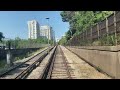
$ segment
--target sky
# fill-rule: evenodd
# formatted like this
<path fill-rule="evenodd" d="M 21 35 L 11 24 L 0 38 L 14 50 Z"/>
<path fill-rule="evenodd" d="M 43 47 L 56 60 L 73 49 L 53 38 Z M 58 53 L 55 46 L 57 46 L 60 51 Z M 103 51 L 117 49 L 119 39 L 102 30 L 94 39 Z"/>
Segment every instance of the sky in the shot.
<path fill-rule="evenodd" d="M 55 31 L 55 37 L 57 38 L 61 38 L 61 35 L 62 37 L 65 33 L 66 32 L 67 32 L 69 27 L 69 23 L 65 22 L 62 22 L 62 17 L 61 19 L 60 12 L 62 11 L 0 11 L 0 32 L 2 32 L 5 37 L 5 38 L 9 38 L 14 39 L 16 37 L 20 37 L 22 39 L 27 39 L 28 37 L 28 29 L 27 22 L 31 20 L 37 20 L 39 23 L 41 27 L 41 25 L 45 25 L 47 24 L 47 20 L 44 18 L 48 17 L 50 18 L 49 22 L 49 26 L 50 25 L 52 26 L 54 31 Z"/>

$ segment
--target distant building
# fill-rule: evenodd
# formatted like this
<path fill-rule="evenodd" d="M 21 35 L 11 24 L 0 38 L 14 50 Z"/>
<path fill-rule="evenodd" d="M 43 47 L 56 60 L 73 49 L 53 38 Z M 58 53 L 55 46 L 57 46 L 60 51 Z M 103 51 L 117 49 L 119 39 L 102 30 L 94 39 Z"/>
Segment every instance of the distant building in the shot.
<path fill-rule="evenodd" d="M 36 39 L 40 37 L 40 30 L 39 23 L 35 20 L 31 20 L 33 21 L 28 21 L 28 30 L 29 30 L 28 34 L 28 38 L 31 39 Z"/>
<path fill-rule="evenodd" d="M 31 20 L 33 21 L 28 21 L 28 30 L 29 30 L 28 34 L 28 38 L 31 39 L 36 39 L 40 37 L 50 39 L 48 40 L 54 40 L 55 42 L 55 33 L 53 29 L 51 29 L 53 28 L 47 25 L 41 26 L 40 26 L 38 22 L 35 20 Z M 49 34 L 49 38 L 48 37 Z"/>
<path fill-rule="evenodd" d="M 46 26 L 40 26 L 40 37 L 43 37 L 48 38 L 48 27 Z"/>
<path fill-rule="evenodd" d="M 48 40 L 48 34 L 49 36 L 49 40 L 55 40 L 55 33 L 53 29 L 52 28 L 52 27 L 45 25 L 44 26 L 40 26 L 40 36 L 43 37 L 47 38 Z"/>

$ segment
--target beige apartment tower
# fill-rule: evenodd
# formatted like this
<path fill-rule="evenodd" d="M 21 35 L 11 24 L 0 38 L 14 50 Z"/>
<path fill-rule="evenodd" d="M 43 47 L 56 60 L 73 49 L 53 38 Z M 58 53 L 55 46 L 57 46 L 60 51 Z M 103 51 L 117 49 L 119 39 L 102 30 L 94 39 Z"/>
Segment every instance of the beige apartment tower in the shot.
<path fill-rule="evenodd" d="M 31 20 L 33 21 L 28 21 L 28 38 L 31 39 L 36 39 L 40 37 L 40 30 L 39 23 L 35 20 Z"/>

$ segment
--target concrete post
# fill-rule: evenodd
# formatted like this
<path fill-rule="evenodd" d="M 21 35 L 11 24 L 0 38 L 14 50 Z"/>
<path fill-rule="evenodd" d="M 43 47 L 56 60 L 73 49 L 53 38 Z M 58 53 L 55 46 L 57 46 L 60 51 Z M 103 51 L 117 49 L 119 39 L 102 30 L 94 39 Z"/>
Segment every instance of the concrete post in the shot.
<path fill-rule="evenodd" d="M 107 44 L 109 44 L 109 38 L 108 40 L 109 37 L 109 33 L 108 35 L 109 31 L 108 22 L 108 18 L 106 18 L 106 26 L 107 38 Z"/>
<path fill-rule="evenodd" d="M 115 45 L 117 45 L 117 34 L 116 21 L 116 11 L 114 11 L 114 23 L 115 35 Z"/>
<path fill-rule="evenodd" d="M 7 53 L 7 65 L 12 66 L 13 65 L 12 58 L 12 54 L 10 50 L 8 50 Z"/>
<path fill-rule="evenodd" d="M 8 66 L 12 66 L 13 64 L 12 59 L 11 46 L 11 42 L 9 40 L 8 45 L 7 56 L 6 55 L 7 59 L 7 64 Z"/>

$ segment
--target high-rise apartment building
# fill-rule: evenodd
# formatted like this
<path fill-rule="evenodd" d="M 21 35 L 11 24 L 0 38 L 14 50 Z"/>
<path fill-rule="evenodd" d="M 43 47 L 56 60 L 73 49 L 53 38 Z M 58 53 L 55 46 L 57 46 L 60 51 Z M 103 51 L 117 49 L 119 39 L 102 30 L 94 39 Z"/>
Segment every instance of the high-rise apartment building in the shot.
<path fill-rule="evenodd" d="M 55 34 L 52 28 L 52 27 L 45 25 L 44 26 L 40 26 L 40 36 L 42 37 L 46 37 L 48 40 L 48 34 L 49 36 L 49 40 L 55 40 Z"/>
<path fill-rule="evenodd" d="M 33 21 L 28 21 L 28 31 L 29 29 L 28 34 L 28 38 L 31 39 L 36 39 L 40 37 L 40 30 L 39 23 L 35 20 L 31 20 Z"/>

